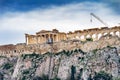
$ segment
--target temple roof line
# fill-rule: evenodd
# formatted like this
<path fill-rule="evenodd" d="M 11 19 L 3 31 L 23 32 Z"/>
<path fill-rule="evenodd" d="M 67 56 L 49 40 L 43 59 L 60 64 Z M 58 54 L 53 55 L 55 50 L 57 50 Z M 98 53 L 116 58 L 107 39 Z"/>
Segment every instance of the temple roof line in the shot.
<path fill-rule="evenodd" d="M 50 30 L 52 31 L 48 30 L 42 30 L 38 32 L 37 31 L 35 35 L 32 34 L 31 36 L 39 35 L 39 34 L 52 33 L 50 34 L 54 33 L 67 34 L 80 33 L 84 33 L 92 31 L 98 31 L 107 30 L 120 29 L 120 26 L 116 26 L 114 27 L 108 28 L 108 27 L 94 28 L 81 30 L 75 30 L 74 32 L 70 31 L 67 33 L 63 32 L 59 32 L 59 30 L 55 29 Z M 29 35 L 31 34 L 27 34 L 25 35 Z"/>

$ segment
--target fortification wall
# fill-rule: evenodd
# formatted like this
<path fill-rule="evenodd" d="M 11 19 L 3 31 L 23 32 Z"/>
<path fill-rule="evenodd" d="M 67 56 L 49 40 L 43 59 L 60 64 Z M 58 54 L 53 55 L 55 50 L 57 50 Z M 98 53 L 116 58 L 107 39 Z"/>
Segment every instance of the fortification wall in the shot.
<path fill-rule="evenodd" d="M 19 45 L 8 45 L 10 46 L 6 48 L 6 47 L 5 45 L 3 50 L 1 47 L 3 47 L 2 45 L 0 48 L 0 55 L 3 56 L 3 55 L 6 56 L 18 56 L 22 54 L 31 54 L 35 52 L 35 53 L 39 54 L 43 54 L 47 52 L 51 52 L 55 53 L 59 52 L 63 50 L 72 50 L 77 48 L 82 50 L 86 52 L 91 51 L 89 50 L 99 49 L 109 46 L 115 46 L 120 45 L 120 38 L 119 38 L 116 36 L 111 36 L 113 37 L 109 36 L 106 36 L 97 41 L 88 41 L 82 42 L 79 40 L 71 40 L 67 41 L 57 42 L 52 45 L 46 44 L 39 44 L 27 45 L 23 44 Z"/>
<path fill-rule="evenodd" d="M 77 31 L 71 34 L 73 38 L 69 40 L 57 42 L 53 43 L 53 45 L 47 44 L 43 43 L 45 44 L 36 44 L 26 45 L 25 43 L 21 44 L 12 45 L 10 44 L 11 45 L 6 45 L 0 46 L 0 55 L 3 56 L 3 55 L 8 56 L 18 56 L 22 54 L 30 54 L 30 53 L 32 54 L 34 52 L 39 54 L 43 54 L 47 52 L 51 52 L 55 53 L 63 50 L 72 50 L 78 48 L 86 52 L 91 51 L 89 50 L 100 49 L 107 46 L 113 46 L 120 45 L 120 27 L 114 27 L 112 28 L 103 28 L 99 30 L 97 28 L 95 29 L 84 30 L 84 33 L 82 34 L 77 35 L 79 34 L 77 33 L 80 31 Z M 83 34 L 85 35 L 83 36 L 87 35 L 91 35 L 98 34 L 96 35 L 102 34 L 102 35 L 98 40 L 98 38 L 94 41 L 80 41 L 82 40 L 75 37 L 78 36 L 84 35 Z M 94 31 L 95 30 L 97 31 Z"/>

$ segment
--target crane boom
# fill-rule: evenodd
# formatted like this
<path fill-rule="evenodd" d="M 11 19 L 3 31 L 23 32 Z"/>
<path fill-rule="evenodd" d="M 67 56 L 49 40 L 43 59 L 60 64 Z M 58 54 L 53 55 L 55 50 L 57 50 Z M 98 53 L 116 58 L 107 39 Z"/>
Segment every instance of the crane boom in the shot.
<path fill-rule="evenodd" d="M 90 13 L 90 15 L 94 17 L 98 20 L 103 24 L 106 26 L 104 27 L 108 27 L 110 26 L 106 23 L 93 13 Z"/>

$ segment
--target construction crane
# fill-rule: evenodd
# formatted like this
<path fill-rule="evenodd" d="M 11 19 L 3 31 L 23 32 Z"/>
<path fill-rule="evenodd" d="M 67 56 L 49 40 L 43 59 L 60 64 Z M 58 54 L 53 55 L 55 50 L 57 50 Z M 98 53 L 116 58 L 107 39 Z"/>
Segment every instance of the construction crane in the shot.
<path fill-rule="evenodd" d="M 96 18 L 98 20 L 103 24 L 106 26 L 104 27 L 108 27 L 110 26 L 106 23 L 93 13 L 90 13 L 91 17 L 91 23 L 92 21 L 92 16 Z"/>

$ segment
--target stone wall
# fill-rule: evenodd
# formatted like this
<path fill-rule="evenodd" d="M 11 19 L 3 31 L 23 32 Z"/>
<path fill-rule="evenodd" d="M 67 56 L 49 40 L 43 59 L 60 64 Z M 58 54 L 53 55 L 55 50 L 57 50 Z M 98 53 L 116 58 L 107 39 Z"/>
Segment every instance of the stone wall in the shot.
<path fill-rule="evenodd" d="M 99 49 L 107 46 L 111 46 L 120 45 L 120 37 L 119 39 L 120 35 L 119 36 L 120 32 L 120 28 L 118 27 L 114 27 L 112 28 L 108 28 L 96 29 L 98 28 L 94 29 L 84 30 L 83 32 L 85 33 L 82 34 L 77 35 L 79 34 L 77 33 L 81 31 L 76 31 L 73 33 L 69 33 L 69 39 L 67 40 L 54 42 L 52 45 L 44 43 L 43 44 L 37 43 L 39 44 L 31 44 L 27 45 L 26 43 L 17 44 L 15 45 L 9 44 L 11 45 L 6 45 L 0 46 L 0 55 L 3 56 L 1 55 L 12 56 L 17 56 L 21 54 L 33 53 L 34 52 L 39 54 L 43 54 L 47 52 L 51 52 L 55 53 L 63 50 L 72 50 L 76 48 L 78 48 L 86 52 L 91 51 L 89 50 Z M 84 41 L 80 41 L 82 40 L 78 38 L 74 38 L 74 37 L 83 35 L 84 34 L 85 37 L 86 37 L 85 35 L 92 35 L 96 34 L 97 35 L 102 34 L 102 35 L 98 40 L 98 37 L 94 38 L 94 41 L 85 41 L 85 40 L 84 38 Z"/>
<path fill-rule="evenodd" d="M 18 56 L 22 54 L 31 54 L 35 52 L 35 53 L 39 54 L 43 54 L 47 52 L 51 52 L 55 53 L 59 52 L 63 50 L 73 50 L 77 48 L 82 50 L 86 52 L 88 52 L 95 49 L 99 49 L 103 48 L 107 46 L 115 46 L 120 45 L 120 38 L 119 38 L 116 36 L 105 36 L 100 39 L 101 40 L 95 41 L 83 41 L 85 42 L 78 40 L 72 40 L 57 42 L 53 43 L 53 45 L 47 44 L 36 44 L 28 45 L 24 44 L 10 45 L 0 46 L 0 55 L 3 56 L 1 55 L 10 56 Z"/>

